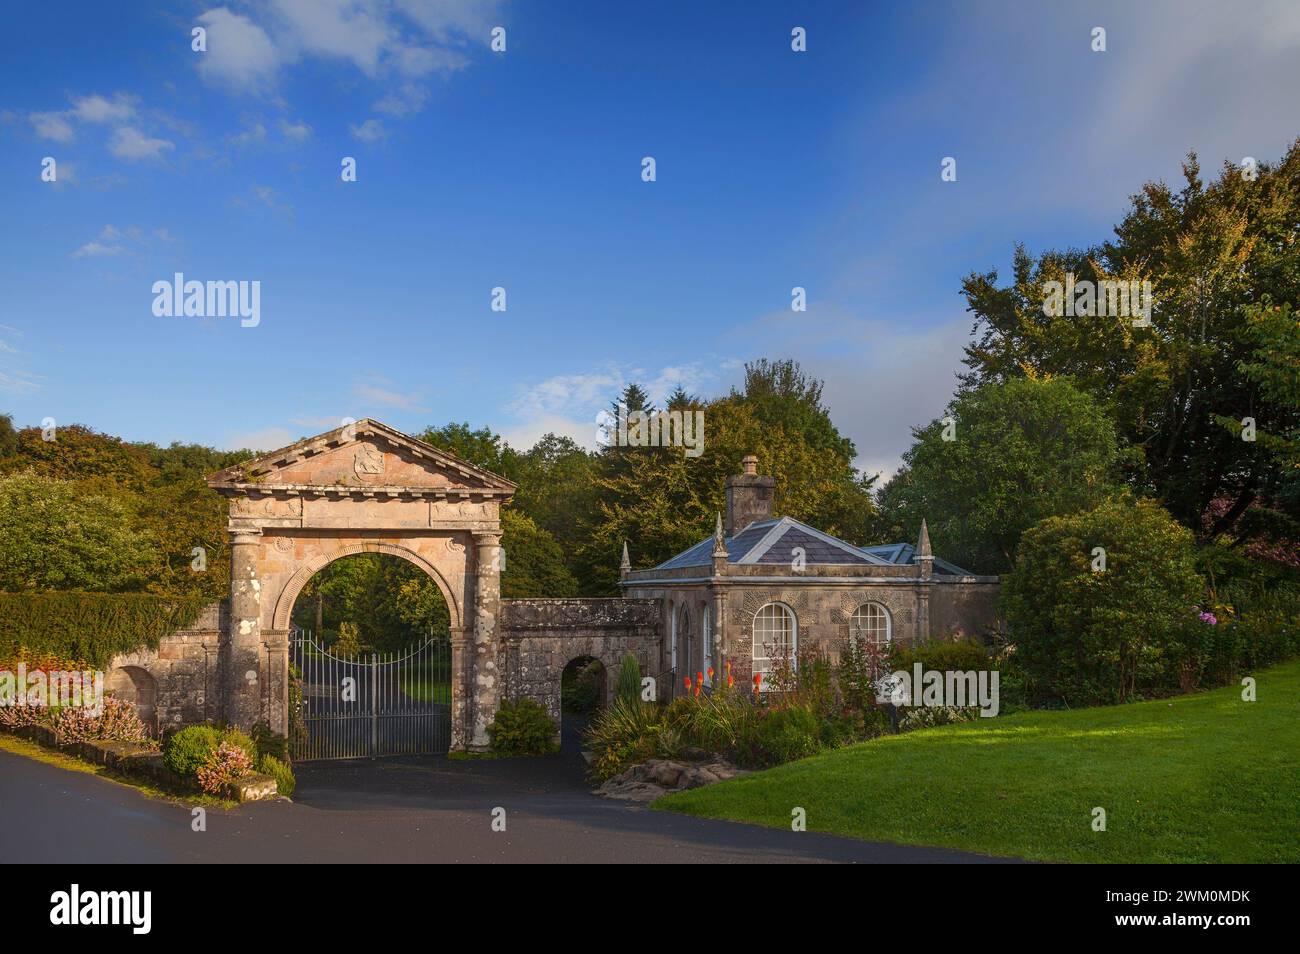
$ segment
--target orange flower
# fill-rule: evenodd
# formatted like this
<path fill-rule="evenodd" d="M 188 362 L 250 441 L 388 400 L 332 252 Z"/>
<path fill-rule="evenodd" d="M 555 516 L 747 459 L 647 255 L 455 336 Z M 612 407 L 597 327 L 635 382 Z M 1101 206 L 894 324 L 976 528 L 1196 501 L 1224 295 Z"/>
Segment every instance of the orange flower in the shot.
<path fill-rule="evenodd" d="M 697 698 L 700 694 L 703 683 L 703 677 L 702 673 L 697 672 L 695 689 L 694 691 Z"/>

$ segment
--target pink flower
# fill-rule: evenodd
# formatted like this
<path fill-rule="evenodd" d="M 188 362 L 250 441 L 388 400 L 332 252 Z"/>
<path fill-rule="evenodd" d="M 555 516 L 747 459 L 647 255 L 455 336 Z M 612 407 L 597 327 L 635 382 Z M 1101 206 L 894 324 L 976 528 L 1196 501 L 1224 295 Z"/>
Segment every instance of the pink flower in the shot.
<path fill-rule="evenodd" d="M 1203 612 L 1199 614 L 1199 619 L 1209 625 L 1217 625 L 1217 618 L 1211 612 Z"/>

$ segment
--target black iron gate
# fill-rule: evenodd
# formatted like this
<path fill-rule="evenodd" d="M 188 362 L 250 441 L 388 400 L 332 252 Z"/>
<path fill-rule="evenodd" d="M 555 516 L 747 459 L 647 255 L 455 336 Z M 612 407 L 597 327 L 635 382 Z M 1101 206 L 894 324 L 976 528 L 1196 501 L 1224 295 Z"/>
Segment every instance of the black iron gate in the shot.
<path fill-rule="evenodd" d="M 289 703 L 297 708 L 296 719 L 291 712 L 290 744 L 294 760 L 339 759 L 395 755 L 440 754 L 449 751 L 451 723 L 451 647 L 448 635 L 434 635 L 418 646 L 390 654 L 367 654 L 361 658 L 335 655 L 316 643 L 309 631 L 295 630 L 290 639 L 291 679 L 297 684 Z"/>

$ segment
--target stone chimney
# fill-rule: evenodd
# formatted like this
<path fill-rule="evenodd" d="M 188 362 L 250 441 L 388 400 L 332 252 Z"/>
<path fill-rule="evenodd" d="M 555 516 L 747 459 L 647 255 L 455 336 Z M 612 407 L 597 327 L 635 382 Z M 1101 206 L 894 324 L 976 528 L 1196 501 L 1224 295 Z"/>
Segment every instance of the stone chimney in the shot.
<path fill-rule="evenodd" d="M 758 458 L 751 454 L 742 458 L 743 474 L 728 476 L 726 483 L 726 517 L 725 532 L 728 537 L 735 535 L 754 522 L 770 519 L 772 514 L 775 480 L 770 476 L 759 476 L 757 472 Z"/>

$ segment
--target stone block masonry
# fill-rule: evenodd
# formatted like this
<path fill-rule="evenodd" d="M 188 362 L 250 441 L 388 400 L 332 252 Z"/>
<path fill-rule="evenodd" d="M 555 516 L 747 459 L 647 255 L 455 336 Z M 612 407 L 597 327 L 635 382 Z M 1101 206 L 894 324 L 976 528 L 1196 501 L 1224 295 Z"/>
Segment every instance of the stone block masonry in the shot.
<path fill-rule="evenodd" d="M 505 698 L 529 697 L 543 703 L 558 726 L 561 718 L 560 691 L 561 674 L 571 661 L 586 657 L 599 660 L 606 669 L 604 704 L 613 692 L 618 670 L 624 656 L 630 652 L 636 657 L 644 675 L 653 675 L 662 635 L 661 604 L 658 600 L 624 599 L 530 599 L 502 601 L 501 623 L 505 660 Z"/>

